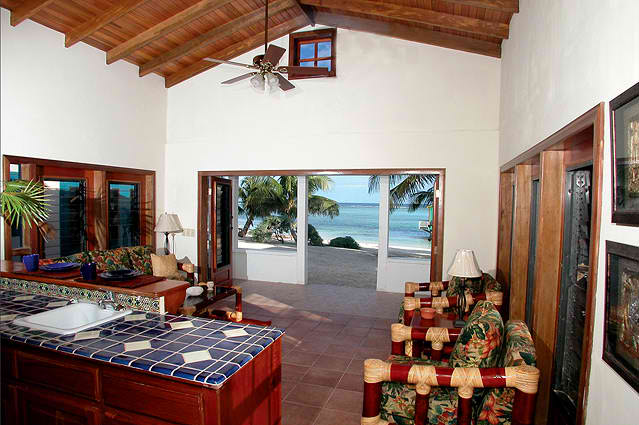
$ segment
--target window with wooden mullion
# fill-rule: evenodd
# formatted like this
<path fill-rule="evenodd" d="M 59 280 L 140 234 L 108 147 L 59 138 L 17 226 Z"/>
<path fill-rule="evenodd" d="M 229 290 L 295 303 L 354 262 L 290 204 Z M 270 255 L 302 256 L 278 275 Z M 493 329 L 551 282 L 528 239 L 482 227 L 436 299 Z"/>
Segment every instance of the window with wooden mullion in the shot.
<path fill-rule="evenodd" d="M 335 37 L 336 31 L 332 29 L 320 30 L 290 34 L 289 53 L 289 64 L 306 67 L 325 67 L 329 69 L 329 76 L 335 76 Z M 316 78 L 326 76 L 310 75 L 289 75 L 289 79 Z"/>

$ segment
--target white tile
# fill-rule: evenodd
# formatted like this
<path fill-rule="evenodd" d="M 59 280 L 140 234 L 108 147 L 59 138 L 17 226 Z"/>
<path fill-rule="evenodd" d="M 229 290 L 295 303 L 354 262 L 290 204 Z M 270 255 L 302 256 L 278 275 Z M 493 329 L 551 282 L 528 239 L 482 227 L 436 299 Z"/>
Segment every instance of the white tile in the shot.
<path fill-rule="evenodd" d="M 182 354 L 185 363 L 189 363 L 201 361 L 210 360 L 212 359 L 210 354 L 208 350 L 204 350 L 200 351 L 196 351 Z"/>
<path fill-rule="evenodd" d="M 36 297 L 33 295 L 29 295 L 25 296 L 19 296 L 14 298 L 13 301 L 26 301 L 34 299 Z"/>
<path fill-rule="evenodd" d="M 52 302 L 48 304 L 47 303 L 47 307 L 59 307 L 66 306 L 68 303 L 68 301 L 58 301 L 56 302 Z"/>
<path fill-rule="evenodd" d="M 168 324 L 171 326 L 172 330 L 183 329 L 195 327 L 191 321 L 181 321 L 179 322 L 172 322 Z"/>
<path fill-rule="evenodd" d="M 227 338 L 236 337 L 246 336 L 249 335 L 244 329 L 231 329 L 233 330 L 222 331 Z"/>
<path fill-rule="evenodd" d="M 146 320 L 146 314 L 142 313 L 143 314 L 131 314 L 124 317 L 124 320 L 125 322 L 134 321 Z"/>
<path fill-rule="evenodd" d="M 147 349 L 151 349 L 151 343 L 148 339 L 144 341 L 140 341 L 134 342 L 124 343 L 124 351 L 134 351 Z"/>
<path fill-rule="evenodd" d="M 5 315 L 0 315 L 0 321 L 7 321 L 14 320 L 17 316 L 17 314 L 7 314 Z"/>
<path fill-rule="evenodd" d="M 86 331 L 84 332 L 79 332 L 75 334 L 74 341 L 99 338 L 100 336 L 100 331 Z"/>

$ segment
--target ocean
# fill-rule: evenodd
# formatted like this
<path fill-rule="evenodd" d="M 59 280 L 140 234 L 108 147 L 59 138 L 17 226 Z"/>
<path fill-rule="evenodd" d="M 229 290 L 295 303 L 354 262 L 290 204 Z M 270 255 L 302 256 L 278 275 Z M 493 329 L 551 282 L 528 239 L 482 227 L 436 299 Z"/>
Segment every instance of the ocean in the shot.
<path fill-rule="evenodd" d="M 309 216 L 309 223 L 314 226 L 326 243 L 335 237 L 350 236 L 363 246 L 372 247 L 377 247 L 378 243 L 379 216 L 379 205 L 375 203 L 340 203 L 340 215 L 332 219 L 328 217 L 314 216 Z M 418 228 L 419 221 L 430 220 L 429 211 L 424 209 L 411 213 L 407 207 L 402 207 L 390 214 L 389 223 L 390 230 L 389 239 L 389 246 L 395 248 L 403 248 L 425 250 L 430 250 L 431 242 L 426 239 L 426 233 Z M 242 228 L 247 219 L 241 214 L 238 218 L 239 228 Z M 256 220 L 257 224 L 262 220 Z"/>

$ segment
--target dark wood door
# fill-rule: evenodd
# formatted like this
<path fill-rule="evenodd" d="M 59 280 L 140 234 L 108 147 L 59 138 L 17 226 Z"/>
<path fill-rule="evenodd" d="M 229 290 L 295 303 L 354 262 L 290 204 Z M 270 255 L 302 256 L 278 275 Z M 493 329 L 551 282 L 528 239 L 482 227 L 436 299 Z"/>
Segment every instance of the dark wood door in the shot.
<path fill-rule="evenodd" d="M 202 176 L 200 191 L 201 195 L 200 204 L 200 216 L 198 234 L 199 259 L 201 274 L 200 281 L 215 281 L 216 283 L 230 281 L 232 276 L 232 180 L 210 176 Z"/>
<path fill-rule="evenodd" d="M 17 392 L 18 404 L 18 414 L 17 423 L 24 425 L 41 425 L 45 424 L 58 425 L 100 425 L 100 420 L 99 409 L 91 402 L 48 391 L 31 389 L 26 387 L 20 387 Z"/>

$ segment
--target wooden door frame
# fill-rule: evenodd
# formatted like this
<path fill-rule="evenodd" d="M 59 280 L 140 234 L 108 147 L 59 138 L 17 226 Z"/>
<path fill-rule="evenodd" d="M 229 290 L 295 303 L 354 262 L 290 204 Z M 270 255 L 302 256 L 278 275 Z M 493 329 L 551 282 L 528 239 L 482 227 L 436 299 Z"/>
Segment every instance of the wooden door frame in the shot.
<path fill-rule="evenodd" d="M 598 270 L 601 220 L 602 197 L 605 114 L 605 103 L 600 103 L 576 119 L 557 132 L 500 167 L 500 172 L 506 172 L 519 164 L 533 164 L 532 179 L 537 175 L 533 162 L 543 151 L 566 151 L 565 168 L 573 168 L 579 165 L 586 165 L 592 162 L 591 227 L 589 253 L 590 251 L 589 279 L 586 296 L 586 314 L 584 328 L 584 337 L 582 349 L 579 391 L 577 403 L 577 413 L 576 424 L 581 425 L 585 424 L 587 408 L 591 362 Z M 591 157 L 587 158 L 580 154 L 580 149 L 570 149 L 576 146 L 585 146 L 584 141 L 579 139 L 583 132 L 592 127 L 591 148 Z M 542 371 L 542 374 L 549 373 L 550 379 L 554 378 L 554 344 L 553 348 L 553 363 L 549 371 Z M 545 423 L 546 417 L 538 418 L 535 423 Z M 562 260 L 561 253 L 555 260 L 561 265 Z M 556 343 L 556 318 L 551 318 L 554 322 Z M 558 301 L 559 293 L 557 291 L 555 303 Z"/>
<path fill-rule="evenodd" d="M 230 170 L 208 171 L 198 171 L 198 233 L 197 237 L 198 255 L 198 265 L 202 267 L 200 251 L 203 243 L 200 233 L 201 225 L 203 193 L 202 181 L 203 177 L 214 176 L 282 176 L 343 175 L 377 175 L 381 176 L 395 174 L 434 174 L 438 176 L 436 184 L 436 191 L 434 199 L 433 217 L 435 231 L 432 239 L 436 242 L 435 249 L 431 249 L 430 274 L 430 281 L 441 281 L 443 270 L 444 217 L 446 168 L 385 168 L 383 169 L 318 169 L 296 170 Z"/>

